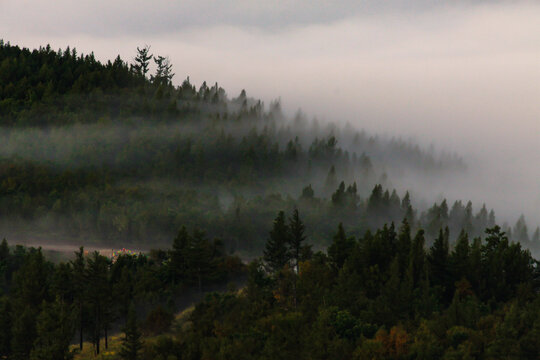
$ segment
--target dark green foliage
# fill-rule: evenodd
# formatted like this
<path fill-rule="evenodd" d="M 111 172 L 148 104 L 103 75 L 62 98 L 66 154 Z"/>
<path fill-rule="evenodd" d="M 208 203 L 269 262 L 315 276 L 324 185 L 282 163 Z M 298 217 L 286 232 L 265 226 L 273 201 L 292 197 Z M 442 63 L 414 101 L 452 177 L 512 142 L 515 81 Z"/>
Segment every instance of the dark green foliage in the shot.
<path fill-rule="evenodd" d="M 452 293 L 451 289 L 453 284 L 451 283 L 452 275 L 450 271 L 450 263 L 449 244 L 448 240 L 449 234 L 448 228 L 446 228 L 444 232 L 440 228 L 439 235 L 431 247 L 427 256 L 427 258 L 429 265 L 429 275 L 432 286 L 436 287 L 440 287 L 442 301 L 449 302 L 451 299 Z"/>
<path fill-rule="evenodd" d="M 380 359 L 489 358 L 536 358 L 540 349 L 534 339 L 538 332 L 539 307 L 538 285 L 533 278 L 535 271 L 527 251 L 511 247 L 498 227 L 487 229 L 486 241 L 477 240 L 471 245 L 465 232 L 460 234 L 457 246 L 450 254 L 448 240 L 450 231 L 441 229 L 438 237 L 429 249 L 425 249 L 424 231 L 419 230 L 411 241 L 409 225 L 405 219 L 397 236 L 391 225 L 372 233 L 368 232 L 355 243 L 336 276 L 335 255 L 316 254 L 312 259 L 303 263 L 296 284 L 296 291 L 287 291 L 286 280 L 291 271 L 285 272 L 275 281 L 258 261 L 250 264 L 250 279 L 245 292 L 237 294 L 213 294 L 197 305 L 190 318 L 190 327 L 179 332 L 176 347 L 183 358 L 217 358 L 224 354 L 244 358 L 247 350 L 251 359 L 286 358 L 334 359 L 354 359 L 375 358 Z M 482 296 L 463 275 L 472 277 L 473 272 L 484 274 L 478 286 L 482 287 L 493 280 L 489 274 L 494 254 L 500 254 L 502 260 L 509 250 L 516 262 L 506 260 L 499 263 L 499 273 L 513 274 L 514 284 L 519 283 L 518 287 L 509 286 L 506 293 L 498 292 L 496 287 L 490 297 Z M 336 243 L 345 244 L 345 232 L 340 225 L 330 252 L 338 254 Z M 404 271 L 400 270 L 400 261 L 406 264 Z"/>
<path fill-rule="evenodd" d="M 172 85 L 172 66 L 166 57 L 156 56 L 157 72 L 149 77 L 150 47 L 140 49 L 131 67 L 120 58 L 104 63 L 70 49 L 56 52 L 47 47 L 31 51 L 0 42 L 0 122 L 4 129 L 0 141 L 0 218 L 20 236 L 39 234 L 53 238 L 100 239 L 103 243 L 164 244 L 174 238 L 171 250 L 155 250 L 147 256 L 122 255 L 113 261 L 97 253 L 86 256 L 82 247 L 71 263 L 53 264 L 39 250 L 0 243 L 0 328 L 0 356 L 12 359 L 69 359 L 68 342 L 91 340 L 98 354 L 111 329 L 125 323 L 124 358 L 136 358 L 142 343 L 132 305 L 152 310 L 143 328 L 150 334 L 169 330 L 176 298 L 187 291 L 203 292 L 207 285 L 224 282 L 245 269 L 240 258 L 226 255 L 230 250 L 264 257 L 249 264 L 245 289 L 206 296 L 174 337 L 162 336 L 139 353 L 149 359 L 255 359 L 288 358 L 331 359 L 538 358 L 539 312 L 539 265 L 519 243 L 540 249 L 540 229 L 530 236 L 524 216 L 512 227 L 495 227 L 495 214 L 484 206 L 475 214 L 471 202 L 456 201 L 450 208 L 445 199 L 422 212 L 414 208 L 408 191 L 402 198 L 391 188 L 384 167 L 408 168 L 420 176 L 463 164 L 452 157 L 439 159 L 399 140 L 382 140 L 338 126 L 322 130 L 299 114 L 293 122 L 286 122 L 278 101 L 265 110 L 262 102 L 248 97 L 244 91 L 233 100 L 217 85 L 195 87 L 188 78 L 179 86 Z M 278 213 L 269 234 L 267 226 Z"/>
<path fill-rule="evenodd" d="M 157 335 L 169 331 L 171 325 L 174 318 L 174 314 L 167 310 L 163 306 L 159 305 L 149 313 L 144 322 L 143 327 L 144 333 L 151 335 Z"/>
<path fill-rule="evenodd" d="M 288 247 L 289 241 L 289 228 L 286 223 L 285 215 L 283 211 L 280 211 L 274 221 L 273 227 L 269 234 L 269 237 L 266 243 L 264 253 L 264 259 L 271 271 L 276 272 L 280 270 L 288 263 L 289 259 Z"/>
<path fill-rule="evenodd" d="M 18 360 L 25 360 L 29 358 L 30 352 L 33 347 L 37 335 L 36 330 L 36 322 L 37 316 L 36 309 L 28 307 L 18 310 L 16 319 L 14 319 L 11 332 L 12 333 L 11 348 L 11 358 Z"/>
<path fill-rule="evenodd" d="M 122 347 L 119 353 L 120 357 L 125 360 L 136 360 L 140 358 L 139 355 L 141 349 L 143 345 L 141 338 L 141 333 L 138 326 L 137 321 L 135 309 L 133 305 L 132 305 L 129 311 L 126 325 L 124 329 L 124 337 L 122 341 Z"/>
<path fill-rule="evenodd" d="M 36 321 L 36 334 L 37 336 L 30 354 L 30 359 L 35 360 L 68 360 L 73 358 L 73 353 L 69 350 L 74 331 L 74 323 L 71 309 L 69 305 L 58 298 L 55 302 L 47 304 L 43 304 L 41 312 Z"/>
<path fill-rule="evenodd" d="M 141 49 L 137 46 L 137 54 L 135 58 L 135 63 L 132 67 L 132 69 L 135 73 L 144 77 L 148 73 L 150 60 L 154 57 L 150 52 L 150 46 L 146 45 Z"/>
<path fill-rule="evenodd" d="M 305 226 L 299 217 L 299 213 L 298 209 L 295 209 L 292 216 L 289 220 L 289 224 L 288 228 L 289 232 L 288 240 L 289 246 L 289 256 L 293 262 L 292 264 L 297 273 L 299 269 L 299 262 L 302 260 L 306 260 L 304 254 L 309 253 L 302 250 L 305 249 L 304 241 L 306 240 L 305 231 Z"/>
<path fill-rule="evenodd" d="M 342 222 L 338 226 L 337 232 L 334 236 L 333 241 L 331 245 L 328 249 L 328 255 L 334 266 L 339 270 L 344 264 L 347 259 L 351 254 L 354 248 L 356 243 L 354 238 L 347 238 Z"/>
<path fill-rule="evenodd" d="M 0 357 L 9 358 L 11 351 L 12 330 L 12 326 L 14 318 L 9 298 L 4 297 L 0 299 L 0 329 L 3 329 L 0 332 Z"/>

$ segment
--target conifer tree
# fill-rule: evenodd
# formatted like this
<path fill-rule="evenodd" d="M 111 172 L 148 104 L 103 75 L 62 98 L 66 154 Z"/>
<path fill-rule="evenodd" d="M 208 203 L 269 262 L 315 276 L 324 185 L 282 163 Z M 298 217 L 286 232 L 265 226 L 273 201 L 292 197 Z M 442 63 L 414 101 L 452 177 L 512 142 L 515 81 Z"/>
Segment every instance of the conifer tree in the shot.
<path fill-rule="evenodd" d="M 454 273 L 453 275 L 455 281 L 459 281 L 463 278 L 470 278 L 469 270 L 470 272 L 469 263 L 470 251 L 471 251 L 467 234 L 463 229 L 457 238 L 455 247 L 451 255 L 450 259 Z"/>
<path fill-rule="evenodd" d="M 149 70 L 149 63 L 153 56 L 150 52 L 150 46 L 146 45 L 142 49 L 137 46 L 137 54 L 135 58 L 135 64 L 132 65 L 132 69 L 133 69 L 135 73 L 145 76 Z"/>
<path fill-rule="evenodd" d="M 186 262 L 188 271 L 187 276 L 192 281 L 196 281 L 200 292 L 202 292 L 203 279 L 212 272 L 214 267 L 213 250 L 210 243 L 202 231 L 195 230 L 191 238 L 192 240 L 187 252 Z"/>
<path fill-rule="evenodd" d="M 350 256 L 355 245 L 355 241 L 354 238 L 347 238 L 342 222 L 338 226 L 337 233 L 334 235 L 332 243 L 328 249 L 328 254 L 334 266 L 337 270 L 341 269 L 347 258 Z"/>
<path fill-rule="evenodd" d="M 76 307 L 77 321 L 77 325 L 79 333 L 79 349 L 83 350 L 83 338 L 85 319 L 86 286 L 86 262 L 84 256 L 84 248 L 80 247 L 78 252 L 75 252 L 75 260 L 72 260 L 74 292 L 74 302 Z"/>
<path fill-rule="evenodd" d="M 425 272 L 425 256 L 424 243 L 425 245 L 424 231 L 420 228 L 411 243 L 411 246 L 409 258 L 409 267 L 408 269 L 410 280 L 412 280 L 413 288 L 419 286 Z"/>
<path fill-rule="evenodd" d="M 175 238 L 173 242 L 172 250 L 170 253 L 170 262 L 169 266 L 171 278 L 174 284 L 179 283 L 186 273 L 187 269 L 187 253 L 188 249 L 191 245 L 191 238 L 185 226 L 182 227 Z"/>
<path fill-rule="evenodd" d="M 310 183 L 309 185 L 303 188 L 302 192 L 301 199 L 313 199 L 314 197 L 314 191 Z"/>
<path fill-rule="evenodd" d="M 37 318 L 36 327 L 36 332 L 37 336 L 32 350 L 30 356 L 30 360 L 68 360 L 73 358 L 73 354 L 69 349 L 74 333 L 74 325 L 72 313 L 70 307 L 58 299 L 54 302 L 49 304 L 42 305 L 43 310 Z"/>
<path fill-rule="evenodd" d="M 28 360 L 36 335 L 36 309 L 28 306 L 16 314 L 17 316 L 12 325 L 11 351 L 11 355 L 10 359 L 17 360 Z"/>
<path fill-rule="evenodd" d="M 264 260 L 272 272 L 276 272 L 282 269 L 289 260 L 289 256 L 287 247 L 289 239 L 289 229 L 286 223 L 284 211 L 280 211 L 274 221 L 272 230 L 270 231 L 268 240 L 265 245 L 264 254 Z"/>
<path fill-rule="evenodd" d="M 440 286 L 442 290 L 442 294 L 446 297 L 450 297 L 446 300 L 450 301 L 453 294 L 450 288 L 449 259 L 449 249 L 448 238 L 441 228 L 439 234 L 430 249 L 427 257 L 429 266 L 429 274 L 431 283 L 435 286 Z"/>
<path fill-rule="evenodd" d="M 301 259 L 301 255 L 304 241 L 306 240 L 305 231 L 305 226 L 300 219 L 298 210 L 294 209 L 292 217 L 289 220 L 289 239 L 290 257 L 293 262 L 293 267 L 298 274 L 299 267 L 298 269 L 299 263 Z"/>
<path fill-rule="evenodd" d="M 8 281 L 8 277 L 9 261 L 10 251 L 5 237 L 0 245 L 0 289 L 7 290 Z"/>
<path fill-rule="evenodd" d="M 130 307 L 128 314 L 128 319 L 124 331 L 125 334 L 122 340 L 122 346 L 119 354 L 122 360 L 137 360 L 139 357 L 139 353 L 141 349 L 143 344 L 141 339 L 141 335 L 137 321 L 135 309 L 133 303 Z"/>
<path fill-rule="evenodd" d="M 337 180 L 336 171 L 334 165 L 332 165 L 329 171 L 325 182 L 325 186 L 324 188 L 326 193 L 329 194 L 335 189 L 337 184 Z"/>
<path fill-rule="evenodd" d="M 403 278 L 405 274 L 408 264 L 411 246 L 411 240 L 410 227 L 407 219 L 403 219 L 402 224 L 399 230 L 399 233 L 397 241 L 397 252 L 398 266 L 399 272 Z"/>
<path fill-rule="evenodd" d="M 0 299 L 0 358 L 9 358 L 11 354 L 11 338 L 12 330 L 13 316 L 11 306 L 8 297 L 4 297 Z"/>
<path fill-rule="evenodd" d="M 91 335 L 94 345 L 96 354 L 100 353 L 101 332 L 105 321 L 107 301 L 107 298 L 109 294 L 108 279 L 108 259 L 98 253 L 100 252 L 95 251 L 88 260 L 88 264 L 86 276 L 88 280 L 87 284 L 88 288 L 87 298 L 91 311 Z"/>
<path fill-rule="evenodd" d="M 153 58 L 155 63 L 157 67 L 155 76 L 151 76 L 151 80 L 154 84 L 159 85 L 164 85 L 166 86 L 170 84 L 172 79 L 175 74 L 172 71 L 172 65 L 168 57 L 158 56 Z"/>

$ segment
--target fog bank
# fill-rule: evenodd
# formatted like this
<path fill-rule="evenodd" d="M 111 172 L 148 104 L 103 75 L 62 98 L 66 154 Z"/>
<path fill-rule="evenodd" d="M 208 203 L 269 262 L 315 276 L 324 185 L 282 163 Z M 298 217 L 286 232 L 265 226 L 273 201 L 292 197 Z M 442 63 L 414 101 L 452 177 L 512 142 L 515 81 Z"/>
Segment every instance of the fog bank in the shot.
<path fill-rule="evenodd" d="M 240 1 L 229 7 L 208 2 L 186 2 L 181 6 L 160 2 L 153 8 L 133 6 L 119 0 L 106 10 L 104 2 L 83 2 L 78 6 L 59 1 L 57 8 L 37 6 L 37 2 L 3 1 L 0 5 L 0 32 L 5 39 L 29 47 L 50 43 L 54 47 L 76 46 L 80 53 L 94 51 L 99 59 L 113 58 L 118 52 L 127 59 L 134 56 L 136 46 L 150 44 L 155 54 L 169 55 L 174 66 L 176 84 L 188 76 L 196 83 L 217 81 L 234 96 L 244 88 L 253 96 L 269 101 L 281 96 L 285 111 L 292 115 L 298 109 L 324 120 L 349 122 L 360 128 L 393 136 L 412 137 L 422 144 L 459 153 L 470 166 L 464 178 L 408 183 L 405 177 L 401 186 L 412 188 L 429 196 L 469 199 L 495 208 L 499 216 L 514 221 L 523 211 L 532 223 L 540 223 L 540 168 L 540 101 L 540 5 L 532 2 L 458 2 L 450 6 L 434 5 L 427 1 L 395 1 L 383 6 L 369 1 L 362 7 L 349 2 L 340 5 L 322 7 L 321 3 L 286 2 L 279 6 L 251 5 Z M 54 22 L 59 16 L 68 19 L 60 25 Z"/>

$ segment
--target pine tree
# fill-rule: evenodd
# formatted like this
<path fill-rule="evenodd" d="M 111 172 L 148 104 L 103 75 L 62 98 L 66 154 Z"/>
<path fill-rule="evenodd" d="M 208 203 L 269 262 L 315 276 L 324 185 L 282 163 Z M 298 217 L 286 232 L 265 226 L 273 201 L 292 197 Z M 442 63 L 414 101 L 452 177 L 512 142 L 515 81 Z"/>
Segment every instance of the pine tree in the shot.
<path fill-rule="evenodd" d="M 409 258 L 411 246 L 411 232 L 409 224 L 407 220 L 408 219 L 404 219 L 400 228 L 396 246 L 399 272 L 402 278 L 405 274 L 407 269 Z"/>
<path fill-rule="evenodd" d="M 336 171 L 334 165 L 332 165 L 329 171 L 326 179 L 324 188 L 326 193 L 329 194 L 335 189 L 337 184 L 337 180 Z"/>
<path fill-rule="evenodd" d="M 513 240 L 514 240 L 521 243 L 522 245 L 527 246 L 529 245 L 529 238 L 528 229 L 524 215 L 522 214 L 516 222 L 516 223 L 513 230 Z"/>
<path fill-rule="evenodd" d="M 12 329 L 11 348 L 11 355 L 10 359 L 19 360 L 28 360 L 36 335 L 36 318 L 37 316 L 35 308 L 25 307 L 22 311 L 18 313 L 13 323 Z"/>
<path fill-rule="evenodd" d="M 100 354 L 101 329 L 102 331 L 106 315 L 107 297 L 109 296 L 108 277 L 108 259 L 98 253 L 96 250 L 88 260 L 88 265 L 86 275 L 88 281 L 87 285 L 88 289 L 87 297 L 91 312 L 92 315 L 90 319 L 91 323 L 91 335 L 94 345 L 96 354 Z"/>
<path fill-rule="evenodd" d="M 86 286 L 86 262 L 84 256 L 84 248 L 80 247 L 79 251 L 75 253 L 75 260 L 72 260 L 74 292 L 74 302 L 77 309 L 77 325 L 79 333 L 79 347 L 81 351 L 83 348 L 83 338 L 85 319 Z"/>
<path fill-rule="evenodd" d="M 170 254 L 170 262 L 169 264 L 170 274 L 173 284 L 178 284 L 185 277 L 187 270 L 187 253 L 188 249 L 191 245 L 191 238 L 185 226 L 182 227 L 175 238 L 173 242 L 172 250 Z"/>
<path fill-rule="evenodd" d="M 289 220 L 289 241 L 290 257 L 293 262 L 293 267 L 298 275 L 299 267 L 299 262 L 301 259 L 301 255 L 303 244 L 306 239 L 305 233 L 305 226 L 300 219 L 298 210 L 295 209 L 292 216 Z"/>
<path fill-rule="evenodd" d="M 287 246 L 288 243 L 289 229 L 285 221 L 285 215 L 283 211 L 280 211 L 274 221 L 272 230 L 270 232 L 269 237 L 266 243 L 264 251 L 264 260 L 272 272 L 276 272 L 282 269 L 289 260 L 289 256 Z"/>
<path fill-rule="evenodd" d="M 470 272 L 469 263 L 470 251 L 471 251 L 467 234 L 463 229 L 457 238 L 455 247 L 452 252 L 450 261 L 451 261 L 453 271 L 454 281 L 458 281 L 464 278 L 470 277 L 469 270 Z"/>
<path fill-rule="evenodd" d="M 302 192 L 301 199 L 313 199 L 314 197 L 314 191 L 310 183 L 309 185 L 303 188 Z"/>
<path fill-rule="evenodd" d="M 126 325 L 124 329 L 125 336 L 122 340 L 122 345 L 121 349 L 119 353 L 121 359 L 128 360 L 137 360 L 139 357 L 139 353 L 142 348 L 143 344 L 141 338 L 141 334 L 137 322 L 135 309 L 132 303 L 130 307 L 128 314 L 128 319 Z"/>
<path fill-rule="evenodd" d="M 305 229 L 304 225 L 300 219 L 298 210 L 295 209 L 292 216 L 289 220 L 289 254 L 290 258 L 293 262 L 293 267 L 295 271 L 294 281 L 293 286 L 294 306 L 296 309 L 297 303 L 297 279 L 299 272 L 299 263 L 305 248 L 303 244 L 306 238 L 304 233 Z M 306 247 L 310 250 L 310 246 Z"/>
<path fill-rule="evenodd" d="M 145 76 L 149 70 L 149 63 L 153 56 L 150 52 L 150 46 L 146 45 L 141 49 L 137 46 L 137 54 L 135 58 L 135 64 L 132 65 L 132 68 L 135 73 Z"/>
<path fill-rule="evenodd" d="M 42 306 L 43 310 L 37 318 L 36 327 L 37 336 L 32 350 L 30 356 L 30 360 L 68 360 L 73 358 L 73 354 L 69 348 L 75 331 L 73 318 L 71 310 L 68 306 L 58 299 L 50 304 L 45 304 Z"/>
<path fill-rule="evenodd" d="M 413 288 L 415 288 L 420 285 L 421 280 L 424 278 L 425 272 L 425 256 L 424 243 L 425 245 L 424 231 L 420 228 L 411 243 L 411 246 L 409 258 L 409 267 L 408 269 L 410 280 L 412 280 Z"/>
<path fill-rule="evenodd" d="M 355 246 L 355 242 L 354 238 L 347 238 L 342 222 L 338 226 L 337 233 L 334 235 L 332 243 L 328 249 L 328 254 L 334 266 L 337 270 L 341 269 L 346 260 L 351 254 Z"/>
<path fill-rule="evenodd" d="M 5 237 L 0 245 L 0 289 L 7 290 L 8 280 L 8 276 L 9 260 L 10 252 L 8 244 Z"/>
<path fill-rule="evenodd" d="M 172 79 L 175 74 L 172 71 L 172 66 L 168 57 L 158 56 L 153 58 L 157 66 L 156 72 L 156 76 L 151 76 L 151 80 L 154 84 L 159 85 L 164 85 L 166 86 L 170 84 Z"/>
<path fill-rule="evenodd" d="M 443 296 L 447 298 L 446 300 L 450 303 L 453 293 L 451 290 L 449 267 L 449 247 L 448 238 L 441 229 L 438 236 L 431 247 L 427 259 L 428 259 L 430 280 L 433 285 L 441 287 Z"/>
<path fill-rule="evenodd" d="M 531 247 L 533 251 L 538 251 L 540 248 L 540 227 L 537 226 L 531 238 Z"/>
<path fill-rule="evenodd" d="M 11 305 L 7 297 L 0 298 L 0 358 L 9 358 L 11 354 L 11 338 L 12 330 L 13 316 L 12 312 Z"/>
<path fill-rule="evenodd" d="M 214 267 L 213 250 L 210 243 L 202 231 L 195 230 L 191 238 L 192 240 L 187 252 L 186 262 L 187 264 L 187 277 L 192 281 L 196 281 L 200 292 L 202 292 L 203 279 L 212 272 Z"/>

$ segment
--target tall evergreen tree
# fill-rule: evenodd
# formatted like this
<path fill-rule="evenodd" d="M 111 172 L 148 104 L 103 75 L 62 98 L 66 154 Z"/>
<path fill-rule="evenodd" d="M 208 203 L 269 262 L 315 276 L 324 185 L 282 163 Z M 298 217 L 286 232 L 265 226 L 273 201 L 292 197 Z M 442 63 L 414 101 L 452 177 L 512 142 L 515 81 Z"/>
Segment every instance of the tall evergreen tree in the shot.
<path fill-rule="evenodd" d="M 470 251 L 471 251 L 469 243 L 468 235 L 463 229 L 456 240 L 456 244 L 451 254 L 450 261 L 452 265 L 454 281 L 458 281 L 464 278 L 470 278 L 470 271 L 473 269 L 470 269 Z"/>
<path fill-rule="evenodd" d="M 439 286 L 442 289 L 441 293 L 447 302 L 449 303 L 453 294 L 453 291 L 451 291 L 449 259 L 449 247 L 448 238 L 441 228 L 438 236 L 431 247 L 427 256 L 429 267 L 429 274 L 431 283 L 435 286 Z"/>
<path fill-rule="evenodd" d="M 11 305 L 8 297 L 2 297 L 0 300 L 0 357 L 4 359 L 10 358 L 11 352 L 11 343 L 12 333 L 13 315 Z"/>
<path fill-rule="evenodd" d="M 182 280 L 186 274 L 187 270 L 187 252 L 191 244 L 191 237 L 188 232 L 185 226 L 182 226 L 174 240 L 173 243 L 172 249 L 170 253 L 170 262 L 169 266 L 171 278 L 174 284 L 178 284 Z"/>
<path fill-rule="evenodd" d="M 142 348 L 143 342 L 142 344 L 141 335 L 137 322 L 136 313 L 133 304 L 130 307 L 128 314 L 128 319 L 124 331 L 125 334 L 122 340 L 122 346 L 119 354 L 122 360 L 135 360 L 139 359 L 139 353 Z"/>
<path fill-rule="evenodd" d="M 402 279 L 406 272 L 408 265 L 409 258 L 411 246 L 411 230 L 408 222 L 405 217 L 402 222 L 399 232 L 396 249 L 397 250 L 398 268 Z"/>
<path fill-rule="evenodd" d="M 87 297 L 91 313 L 91 318 L 89 319 L 91 323 L 91 336 L 96 355 L 100 353 L 100 345 L 103 326 L 106 314 L 107 298 L 109 296 L 108 277 L 108 259 L 101 255 L 96 250 L 88 260 L 87 274 L 86 276 L 88 280 L 87 285 L 88 288 Z"/>
<path fill-rule="evenodd" d="M 409 265 L 408 270 L 409 274 L 409 278 L 412 282 L 413 288 L 419 286 L 425 274 L 425 263 L 426 257 L 424 248 L 425 244 L 424 231 L 420 228 L 411 243 L 410 255 L 409 256 Z"/>
<path fill-rule="evenodd" d="M 28 306 L 23 309 L 18 311 L 12 327 L 11 351 L 11 355 L 10 359 L 17 360 L 28 360 L 36 337 L 36 319 L 37 317 L 36 308 L 32 308 Z"/>
<path fill-rule="evenodd" d="M 290 253 L 290 257 L 293 262 L 293 267 L 298 275 L 299 267 L 299 263 L 301 259 L 302 249 L 304 246 L 304 241 L 306 240 L 305 231 L 305 226 L 299 217 L 299 213 L 297 209 L 295 209 L 292 216 L 289 220 L 289 237 L 288 237 Z"/>
<path fill-rule="evenodd" d="M 77 326 L 79 333 L 79 349 L 83 350 L 83 339 L 85 320 L 86 286 L 87 282 L 86 269 L 86 261 L 84 257 L 84 248 L 80 247 L 78 252 L 75 252 L 75 258 L 72 262 L 73 274 L 73 283 L 74 301 L 76 309 L 77 319 Z"/>
<path fill-rule="evenodd" d="M 284 211 L 280 211 L 275 219 L 273 223 L 273 227 L 269 234 L 269 237 L 265 245 L 264 254 L 264 260 L 272 272 L 275 272 L 281 270 L 289 260 L 288 246 L 289 238 L 289 229 L 286 223 Z"/>
<path fill-rule="evenodd" d="M 341 269 L 346 260 L 351 254 L 355 246 L 355 242 L 354 238 L 347 238 L 342 222 L 338 226 L 337 233 L 334 235 L 332 243 L 328 249 L 328 254 L 332 263 L 337 270 Z"/>
<path fill-rule="evenodd" d="M 57 298 L 55 302 L 42 305 L 42 311 L 37 318 L 36 329 L 37 336 L 32 350 L 30 356 L 30 360 L 67 360 L 72 359 L 74 355 L 69 348 L 75 331 L 73 315 L 70 307 Z"/>
<path fill-rule="evenodd" d="M 137 54 L 134 60 L 136 62 L 131 66 L 134 72 L 145 77 L 149 70 L 149 63 L 153 56 L 150 52 L 150 46 L 146 45 L 142 49 L 137 46 Z"/>
<path fill-rule="evenodd" d="M 156 71 L 156 75 L 151 77 L 151 81 L 155 84 L 160 85 L 164 85 L 166 86 L 170 84 L 173 76 L 176 75 L 172 71 L 172 65 L 168 57 L 158 56 L 154 57 L 154 61 L 157 67 Z"/>

